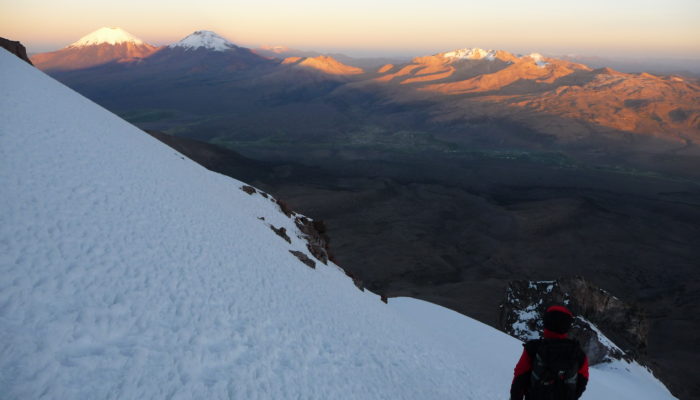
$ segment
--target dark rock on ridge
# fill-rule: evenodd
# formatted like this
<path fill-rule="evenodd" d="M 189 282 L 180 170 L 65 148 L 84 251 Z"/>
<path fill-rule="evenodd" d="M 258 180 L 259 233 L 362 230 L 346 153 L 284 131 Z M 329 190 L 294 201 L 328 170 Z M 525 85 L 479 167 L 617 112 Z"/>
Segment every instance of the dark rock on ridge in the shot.
<path fill-rule="evenodd" d="M 327 264 L 329 257 L 329 248 L 330 238 L 325 233 L 325 226 L 322 221 L 313 221 L 304 217 L 295 217 L 295 224 L 304 235 L 304 239 L 308 242 L 307 247 L 313 256 L 324 264 Z M 323 229 L 323 231 L 319 229 L 319 227 Z"/>
<path fill-rule="evenodd" d="M 0 37 L 0 46 L 18 57 L 31 65 L 33 65 L 27 55 L 26 48 L 18 41 L 14 41 L 4 38 Z"/>
<path fill-rule="evenodd" d="M 629 305 L 607 292 L 594 286 L 581 277 L 552 281 L 535 282 L 526 280 L 510 282 L 506 294 L 506 300 L 501 304 L 499 324 L 504 331 L 521 340 L 536 338 L 542 330 L 542 316 L 548 306 L 558 304 L 566 305 L 576 316 L 570 335 L 580 341 L 592 365 L 616 359 L 635 359 L 644 354 L 646 348 L 649 325 L 644 313 L 637 305 Z"/>
<path fill-rule="evenodd" d="M 286 231 L 286 228 L 282 227 L 278 228 L 276 228 L 272 225 L 270 225 L 270 228 L 279 236 L 289 243 L 291 243 L 291 240 Z"/>
<path fill-rule="evenodd" d="M 291 254 L 292 254 L 296 257 L 302 262 L 311 268 L 315 269 L 315 262 L 308 257 L 307 255 L 302 252 L 299 251 L 289 250 Z"/>

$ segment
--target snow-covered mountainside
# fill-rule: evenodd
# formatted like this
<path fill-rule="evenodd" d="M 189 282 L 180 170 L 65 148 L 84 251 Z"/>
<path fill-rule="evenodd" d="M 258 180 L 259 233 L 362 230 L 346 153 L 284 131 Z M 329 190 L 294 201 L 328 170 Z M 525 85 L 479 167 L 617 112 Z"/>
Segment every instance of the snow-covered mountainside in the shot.
<path fill-rule="evenodd" d="M 205 30 L 199 30 L 189 35 L 178 42 L 170 45 L 167 47 L 174 48 L 196 49 L 203 48 L 218 51 L 224 51 L 237 48 L 237 46 L 214 32 Z"/>
<path fill-rule="evenodd" d="M 136 45 L 141 45 L 145 43 L 133 35 L 117 27 L 103 27 L 81 38 L 77 41 L 69 45 L 68 47 L 78 47 L 95 45 L 106 44 L 116 45 L 122 43 L 132 43 Z"/>
<path fill-rule="evenodd" d="M 214 399 L 506 399 L 514 366 L 521 352 L 520 342 L 492 328 L 443 308 L 414 299 L 390 299 L 388 306 L 371 293 L 361 291 L 331 262 L 310 268 L 290 252 L 313 258 L 297 226 L 268 195 L 240 189 L 245 184 L 206 170 L 3 50 L 0 54 L 0 115 L 3 122 L 0 132 L 0 326 L 0 391 L 3 399 L 199 398 Z M 672 399 L 665 387 L 639 365 L 617 361 L 594 370 L 584 399 Z"/>
<path fill-rule="evenodd" d="M 120 28 L 103 27 L 83 37 L 77 41 L 62 49 L 52 52 L 35 54 L 31 58 L 34 65 L 43 70 L 56 72 L 82 69 L 112 63 L 128 63 L 140 60 L 151 55 L 159 49 L 155 46 L 146 43 Z"/>
<path fill-rule="evenodd" d="M 461 59 L 470 60 L 476 60 L 485 59 L 490 61 L 494 60 L 496 55 L 496 51 L 492 50 L 484 50 L 480 48 L 464 48 L 443 53 L 439 54 L 445 58 Z"/>

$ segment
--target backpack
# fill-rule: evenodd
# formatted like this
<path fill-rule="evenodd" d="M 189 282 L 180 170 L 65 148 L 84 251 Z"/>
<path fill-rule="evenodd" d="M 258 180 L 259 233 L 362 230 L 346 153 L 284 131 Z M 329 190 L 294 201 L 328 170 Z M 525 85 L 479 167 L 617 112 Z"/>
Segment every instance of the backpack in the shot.
<path fill-rule="evenodd" d="M 530 385 L 527 395 L 527 400 L 577 400 L 577 374 L 581 365 L 582 351 L 578 342 L 570 339 L 542 339 L 533 342 L 532 366 Z"/>

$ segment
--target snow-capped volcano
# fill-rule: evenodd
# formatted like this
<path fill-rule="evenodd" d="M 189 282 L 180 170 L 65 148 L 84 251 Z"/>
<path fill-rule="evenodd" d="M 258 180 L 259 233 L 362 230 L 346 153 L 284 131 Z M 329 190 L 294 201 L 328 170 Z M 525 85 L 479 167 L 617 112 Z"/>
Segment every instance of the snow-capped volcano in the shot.
<path fill-rule="evenodd" d="M 226 39 L 212 31 L 200 30 L 201 31 L 196 31 L 178 42 L 175 43 L 168 46 L 170 48 L 178 48 L 193 49 L 203 48 L 216 51 L 224 51 L 238 48 L 238 47 Z"/>
<path fill-rule="evenodd" d="M 87 68 L 114 62 L 123 63 L 139 60 L 151 55 L 159 48 L 145 42 L 120 28 L 114 27 L 103 27 L 81 38 L 75 42 L 58 51 L 37 54 L 31 57 L 33 64 L 44 71 L 64 71 Z"/>
<path fill-rule="evenodd" d="M 497 51 L 491 50 L 486 50 L 479 48 L 464 48 L 438 54 L 445 58 L 453 59 L 468 60 L 478 60 L 485 59 L 491 61 L 495 59 Z"/>
<path fill-rule="evenodd" d="M 66 47 L 79 47 L 104 44 L 114 45 L 124 43 L 131 43 L 137 45 L 142 45 L 146 43 L 131 34 L 118 27 L 103 27 L 84 36 L 77 41 Z"/>

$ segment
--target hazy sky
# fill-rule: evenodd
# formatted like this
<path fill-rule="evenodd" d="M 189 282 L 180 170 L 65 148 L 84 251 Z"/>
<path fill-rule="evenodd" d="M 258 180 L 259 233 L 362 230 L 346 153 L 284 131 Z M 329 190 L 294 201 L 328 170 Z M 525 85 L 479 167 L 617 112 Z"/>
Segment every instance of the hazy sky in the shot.
<path fill-rule="evenodd" d="M 165 44 L 173 42 L 198 29 L 214 30 L 235 43 L 251 47 L 266 44 L 324 51 L 341 51 L 351 55 L 422 55 L 463 47 L 477 47 L 501 49 L 522 53 L 536 51 L 548 54 L 578 54 L 608 56 L 639 56 L 700 58 L 700 0 L 547 0 L 539 1 L 505 0 L 472 1 L 460 0 L 259 0 L 253 1 L 231 0 L 121 0 L 115 1 L 85 0 L 0 0 L 0 35 L 26 44 L 30 53 L 58 49 L 103 26 L 118 26 L 150 43 Z"/>

